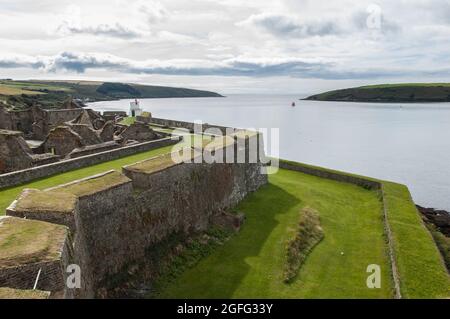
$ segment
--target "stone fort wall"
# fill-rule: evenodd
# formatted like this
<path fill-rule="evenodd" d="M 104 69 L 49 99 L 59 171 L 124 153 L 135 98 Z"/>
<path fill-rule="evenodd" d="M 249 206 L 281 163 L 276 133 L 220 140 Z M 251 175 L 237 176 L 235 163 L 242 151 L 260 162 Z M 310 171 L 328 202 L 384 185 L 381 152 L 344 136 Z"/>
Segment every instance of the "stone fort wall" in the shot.
<path fill-rule="evenodd" d="M 151 124 L 155 124 L 164 127 L 175 128 L 179 128 L 188 130 L 193 133 L 195 123 L 176 120 L 157 118 L 152 117 L 152 118 L 148 119 Z M 217 129 L 220 130 L 225 136 L 228 127 L 224 126 L 213 125 L 206 123 L 202 123 L 202 127 L 203 131 L 213 128 L 213 129 Z"/>
<path fill-rule="evenodd" d="M 267 183 L 267 175 L 263 174 L 265 168 L 261 162 L 251 163 L 174 163 L 170 154 L 157 157 L 124 167 L 121 172 L 112 171 L 43 191 L 25 191 L 8 209 L 7 214 L 13 218 L 25 218 L 64 225 L 70 229 L 70 248 L 64 245 L 59 255 L 66 257 L 57 259 L 62 272 L 71 262 L 81 266 L 82 282 L 81 289 L 71 290 L 66 288 L 61 296 L 81 298 L 103 297 L 107 296 L 107 285 L 111 278 L 120 273 L 128 265 L 143 258 L 150 253 L 147 249 L 167 238 L 172 234 L 188 235 L 207 229 L 213 223 L 214 217 L 237 204 L 247 195 Z M 233 149 L 237 157 L 239 139 L 243 138 L 247 144 L 250 138 L 261 138 L 258 133 L 250 137 L 234 136 L 231 143 L 224 144 L 221 149 Z M 0 286 L 23 289 L 30 286 L 30 282 L 17 287 L 14 281 L 8 281 L 9 276 L 4 276 L 4 280 Z M 50 198 L 48 207 L 38 207 L 33 205 L 33 195 L 42 202 L 42 196 Z M 43 269 L 45 278 L 54 277 L 55 283 L 66 277 L 57 272 L 49 272 Z M 77 198 L 74 202 L 65 199 L 66 207 L 60 208 L 68 193 Z M 216 153 L 221 146 L 208 149 L 206 145 L 202 151 Z M 188 158 L 195 158 L 199 154 L 192 151 Z M 0 268 L 0 278 L 4 269 Z M 21 273 L 20 266 L 17 271 Z"/>
<path fill-rule="evenodd" d="M 91 154 L 49 164 L 4 174 L 0 174 L 0 188 L 6 188 L 15 186 L 26 183 L 33 180 L 85 167 L 131 155 L 170 145 L 176 144 L 180 140 L 176 138 L 167 137 L 162 139 L 132 145 L 97 153 Z"/>

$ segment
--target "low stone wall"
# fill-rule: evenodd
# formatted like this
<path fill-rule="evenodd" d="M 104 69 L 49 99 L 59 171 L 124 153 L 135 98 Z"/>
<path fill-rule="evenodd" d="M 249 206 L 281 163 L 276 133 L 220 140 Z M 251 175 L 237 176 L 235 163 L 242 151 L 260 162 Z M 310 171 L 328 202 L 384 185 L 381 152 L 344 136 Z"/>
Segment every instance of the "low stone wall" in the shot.
<path fill-rule="evenodd" d="M 279 166 L 280 168 L 289 170 L 298 171 L 306 174 L 337 181 L 342 182 L 350 183 L 368 189 L 381 189 L 381 183 L 379 182 L 350 175 L 343 173 L 335 172 L 314 167 L 305 165 L 294 164 L 284 161 L 280 161 Z"/>
<path fill-rule="evenodd" d="M 63 274 L 63 269 L 58 261 L 34 263 L 25 266 L 5 268 L 0 269 L 0 287 L 13 287 L 17 289 L 32 289 L 40 269 L 41 272 L 38 283 L 38 289 L 46 291 L 58 291 L 64 289 Z"/>
<path fill-rule="evenodd" d="M 103 162 L 114 160 L 119 158 L 154 149 L 175 144 L 181 140 L 181 138 L 171 137 L 167 137 L 161 139 L 137 144 L 120 148 L 71 159 L 49 164 L 9 173 L 0 175 L 0 188 L 5 188 L 15 186 L 29 182 L 33 180 L 72 170 L 89 166 Z"/>
<path fill-rule="evenodd" d="M 152 117 L 149 121 L 149 123 L 171 128 L 179 128 L 186 129 L 193 133 L 194 129 L 194 123 L 168 119 L 156 118 Z M 203 131 L 213 128 L 218 129 L 222 132 L 223 135 L 225 135 L 228 128 L 228 127 L 216 125 L 211 125 L 206 123 L 202 123 L 202 127 Z"/>
<path fill-rule="evenodd" d="M 121 147 L 121 145 L 114 141 L 108 141 L 110 142 L 106 142 L 93 145 L 89 145 L 84 147 L 75 149 L 70 153 L 68 155 L 69 158 L 76 158 L 93 154 L 119 148 Z"/>

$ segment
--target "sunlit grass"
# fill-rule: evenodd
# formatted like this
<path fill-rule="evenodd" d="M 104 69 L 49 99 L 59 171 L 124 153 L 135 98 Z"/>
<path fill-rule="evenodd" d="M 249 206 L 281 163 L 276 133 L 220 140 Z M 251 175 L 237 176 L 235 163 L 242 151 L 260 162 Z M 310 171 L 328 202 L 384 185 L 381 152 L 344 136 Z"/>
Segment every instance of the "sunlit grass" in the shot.
<path fill-rule="evenodd" d="M 390 277 L 390 269 L 384 236 L 381 204 L 375 191 L 368 191 L 353 185 L 331 181 L 291 171 L 281 170 L 270 178 L 270 184 L 250 196 L 239 205 L 238 209 L 246 214 L 247 219 L 240 233 L 193 268 L 187 271 L 161 292 L 163 297 L 187 298 L 392 298 L 392 287 Z M 299 211 L 307 206 L 318 211 L 325 236 L 308 257 L 295 280 L 289 284 L 283 283 L 283 271 L 286 260 L 285 246 L 295 230 L 298 222 Z M 382 289 L 368 289 L 366 285 L 366 267 L 370 264 L 379 264 L 382 269 Z"/>

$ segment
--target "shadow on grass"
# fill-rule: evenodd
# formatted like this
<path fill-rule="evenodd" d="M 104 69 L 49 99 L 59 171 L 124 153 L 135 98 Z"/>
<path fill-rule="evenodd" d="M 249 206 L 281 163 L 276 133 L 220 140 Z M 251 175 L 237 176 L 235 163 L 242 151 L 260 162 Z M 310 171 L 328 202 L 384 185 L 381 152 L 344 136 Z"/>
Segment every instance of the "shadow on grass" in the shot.
<path fill-rule="evenodd" d="M 286 213 L 295 206 L 300 204 L 300 200 L 282 189 L 272 184 L 269 184 L 249 196 L 236 208 L 246 214 L 247 220 L 239 233 L 223 246 L 218 248 L 214 253 L 201 261 L 194 267 L 188 270 L 162 291 L 162 298 L 232 298 L 237 289 L 241 287 L 244 279 L 254 267 L 259 269 L 251 276 L 258 276 L 250 281 L 269 282 L 268 275 L 272 270 L 269 264 L 273 261 L 270 251 L 274 249 L 282 249 L 277 237 L 269 238 L 279 223 L 276 216 Z M 258 296 L 260 292 L 256 291 L 249 291 L 253 287 L 245 287 L 246 292 L 251 296 Z M 248 259 L 253 257 L 262 258 L 253 267 Z M 262 253 L 263 248 L 268 250 Z"/>

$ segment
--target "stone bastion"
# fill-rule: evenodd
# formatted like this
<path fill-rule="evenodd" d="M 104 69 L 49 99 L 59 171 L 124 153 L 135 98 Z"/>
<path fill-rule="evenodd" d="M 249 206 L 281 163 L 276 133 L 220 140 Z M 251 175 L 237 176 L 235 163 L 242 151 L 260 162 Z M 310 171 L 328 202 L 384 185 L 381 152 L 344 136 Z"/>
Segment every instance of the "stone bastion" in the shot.
<path fill-rule="evenodd" d="M 152 247 L 174 234 L 188 235 L 204 231 L 214 224 L 215 218 L 236 205 L 247 195 L 267 183 L 267 176 L 264 172 L 265 166 L 260 155 L 256 161 L 249 161 L 248 145 L 256 139 L 258 147 L 263 147 L 261 133 L 241 131 L 228 136 L 215 138 L 212 142 L 191 148 L 183 153 L 177 152 L 185 161 L 178 163 L 173 161 L 172 153 L 148 159 L 122 168 L 122 172 L 112 170 L 105 173 L 44 190 L 25 189 L 7 210 L 7 215 L 0 220 L 0 296 L 44 298 L 91 298 L 108 296 L 98 291 L 105 291 L 109 279 L 118 274 L 129 264 L 143 259 Z M 81 272 L 81 287 L 74 289 L 66 285 L 71 273 L 67 271 L 69 265 L 79 265 Z M 204 160 L 203 154 L 219 157 L 233 153 L 234 163 L 211 163 Z M 237 162 L 237 158 L 245 158 L 243 162 Z"/>

